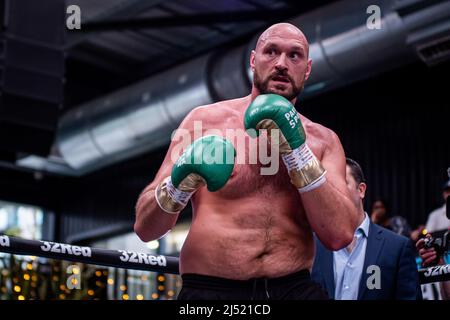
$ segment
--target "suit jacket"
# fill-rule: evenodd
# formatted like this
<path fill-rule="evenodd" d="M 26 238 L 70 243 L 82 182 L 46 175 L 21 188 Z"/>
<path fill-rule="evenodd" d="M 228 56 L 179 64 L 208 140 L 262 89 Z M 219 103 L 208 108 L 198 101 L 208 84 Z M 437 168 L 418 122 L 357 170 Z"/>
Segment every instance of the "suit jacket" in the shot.
<path fill-rule="evenodd" d="M 360 283 L 359 282 L 358 300 L 400 299 L 405 300 L 411 300 L 422 299 L 422 296 L 417 268 L 415 260 L 415 249 L 413 249 L 412 242 L 407 238 L 396 234 L 371 222 L 370 221 L 369 234 L 367 240 L 366 253 Z M 316 254 L 311 276 L 313 280 L 319 283 L 327 291 L 330 298 L 334 300 L 335 292 L 335 287 L 333 263 L 333 252 L 325 248 L 316 237 L 315 239 L 316 247 Z M 373 273 L 373 271 L 366 272 L 369 265 L 375 265 L 380 267 L 381 289 L 369 289 L 367 286 L 367 280 Z"/>

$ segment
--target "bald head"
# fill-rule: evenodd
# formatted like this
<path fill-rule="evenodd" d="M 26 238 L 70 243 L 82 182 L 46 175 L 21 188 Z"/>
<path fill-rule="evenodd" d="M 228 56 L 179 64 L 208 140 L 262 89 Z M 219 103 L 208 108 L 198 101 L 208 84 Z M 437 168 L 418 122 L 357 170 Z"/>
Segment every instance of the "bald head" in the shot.
<path fill-rule="evenodd" d="M 255 50 L 251 50 L 250 63 L 253 73 L 253 78 L 252 95 L 271 93 L 281 95 L 295 104 L 296 97 L 303 91 L 304 84 L 310 75 L 312 61 L 309 57 L 309 47 L 308 42 L 304 34 L 294 25 L 287 23 L 279 23 L 273 25 L 264 31 L 260 36 L 257 42 Z"/>
<path fill-rule="evenodd" d="M 276 38 L 280 38 L 288 40 L 288 39 L 292 40 L 293 39 L 300 41 L 305 47 L 307 55 L 309 52 L 309 45 L 306 37 L 300 29 L 293 25 L 289 23 L 278 23 L 273 25 L 268 28 L 262 33 L 258 39 L 256 46 L 257 51 L 269 39 L 274 37 Z"/>

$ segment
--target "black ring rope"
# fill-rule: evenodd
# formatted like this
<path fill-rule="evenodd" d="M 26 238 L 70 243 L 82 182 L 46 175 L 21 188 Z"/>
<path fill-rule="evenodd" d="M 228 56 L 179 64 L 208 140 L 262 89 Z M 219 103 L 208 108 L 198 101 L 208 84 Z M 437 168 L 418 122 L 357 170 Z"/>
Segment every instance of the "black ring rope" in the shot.
<path fill-rule="evenodd" d="M 139 253 L 122 250 L 111 250 L 71 245 L 46 241 L 30 240 L 14 237 L 4 235 L 0 235 L 0 252 L 22 255 L 29 255 L 96 265 L 156 272 L 174 274 L 179 274 L 179 258 L 170 256 Z M 450 264 L 418 269 L 421 284 L 450 280 Z"/>
<path fill-rule="evenodd" d="M 122 250 L 111 250 L 72 245 L 65 244 L 47 241 L 30 240 L 14 237 L 4 235 L 0 235 L 0 252 L 22 255 L 36 256 L 82 263 L 120 268 L 140 270 L 164 273 L 175 274 L 179 274 L 179 258 L 170 256 L 160 255 L 155 255 L 144 253 L 139 253 Z"/>

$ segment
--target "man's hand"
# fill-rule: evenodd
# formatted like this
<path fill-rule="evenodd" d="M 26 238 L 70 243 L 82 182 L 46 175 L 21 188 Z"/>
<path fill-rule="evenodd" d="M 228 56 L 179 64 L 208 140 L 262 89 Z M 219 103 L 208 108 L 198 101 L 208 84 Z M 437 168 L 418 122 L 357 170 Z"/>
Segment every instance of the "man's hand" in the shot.
<path fill-rule="evenodd" d="M 277 128 L 281 131 L 278 142 L 283 161 L 288 169 L 291 181 L 298 189 L 302 193 L 315 189 L 325 182 L 325 176 L 326 172 L 319 161 L 311 151 L 306 143 L 306 135 L 297 112 L 294 107 L 288 100 L 281 96 L 274 94 L 264 94 L 257 97 L 250 105 L 246 111 L 244 119 L 244 125 L 247 130 L 252 129 L 256 131 L 249 131 L 250 136 L 254 133 L 259 134 L 258 129 L 266 129 L 273 140 L 274 138 L 272 130 Z"/>
<path fill-rule="evenodd" d="M 419 254 L 422 260 L 422 266 L 425 267 L 432 265 L 437 265 L 435 264 L 443 263 L 442 257 L 438 257 L 436 250 L 433 248 L 425 248 L 425 239 L 424 238 L 420 239 L 416 242 L 416 247 L 419 251 Z M 427 234 L 426 236 L 427 238 L 431 238 L 431 234 Z"/>
<path fill-rule="evenodd" d="M 218 136 L 211 135 L 200 138 L 193 142 L 180 157 L 175 164 L 172 169 L 171 175 L 167 177 L 158 186 L 155 191 L 155 197 L 160 208 L 166 212 L 175 214 L 180 212 L 187 204 L 193 193 L 199 188 L 206 185 L 208 190 L 213 192 L 218 190 L 224 186 L 228 180 L 234 168 L 234 158 L 236 154 L 235 150 L 231 143 L 225 139 Z"/>

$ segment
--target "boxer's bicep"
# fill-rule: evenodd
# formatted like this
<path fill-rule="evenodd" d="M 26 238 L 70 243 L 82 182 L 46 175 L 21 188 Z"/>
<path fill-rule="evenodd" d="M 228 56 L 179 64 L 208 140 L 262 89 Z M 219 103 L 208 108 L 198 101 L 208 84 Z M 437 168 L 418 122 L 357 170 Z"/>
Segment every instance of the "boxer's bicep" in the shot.
<path fill-rule="evenodd" d="M 339 138 L 331 129 L 329 134 L 328 134 L 326 146 L 321 162 L 323 166 L 327 172 L 326 177 L 327 180 L 330 184 L 348 197 L 348 191 L 346 185 L 346 180 L 345 176 L 346 172 L 346 162 L 345 153 Z"/>

